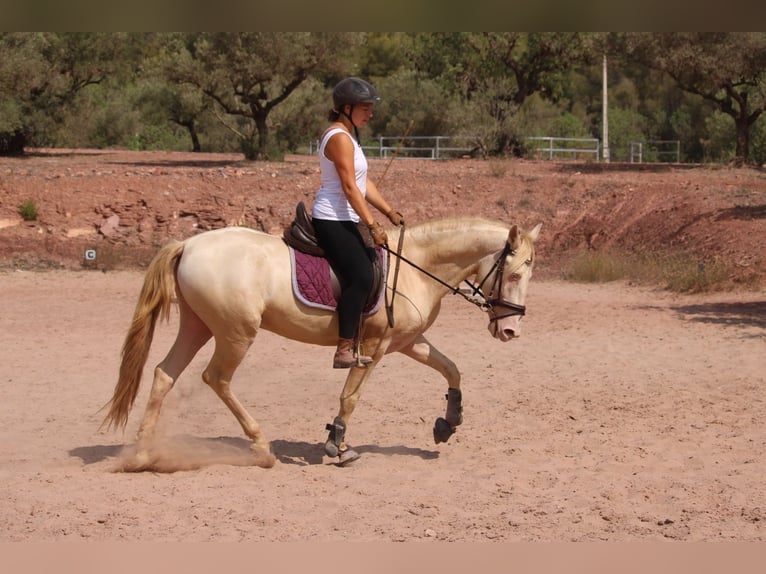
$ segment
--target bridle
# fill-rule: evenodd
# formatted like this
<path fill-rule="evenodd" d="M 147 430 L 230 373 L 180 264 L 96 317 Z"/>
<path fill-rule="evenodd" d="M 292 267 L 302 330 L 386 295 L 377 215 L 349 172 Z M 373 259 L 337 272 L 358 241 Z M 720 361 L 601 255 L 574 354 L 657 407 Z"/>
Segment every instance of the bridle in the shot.
<path fill-rule="evenodd" d="M 393 251 L 386 245 L 382 246 L 390 255 L 392 254 L 398 258 L 393 283 L 391 302 L 386 301 L 386 308 L 390 327 L 393 327 L 393 295 L 396 291 L 399 261 L 403 261 L 448 289 L 452 294 L 456 294 L 488 313 L 490 324 L 507 317 L 514 316 L 524 316 L 527 307 L 510 302 L 502 297 L 502 284 L 507 256 L 515 257 L 516 253 L 507 240 L 499 256 L 482 280 L 475 284 L 467 280 L 463 280 L 470 288 L 470 296 L 458 287 L 453 286 L 401 255 L 404 228 L 402 228 L 397 251 Z M 493 273 L 492 285 L 489 293 L 490 299 L 485 296 L 481 288 Z M 513 273 L 526 264 L 531 264 L 532 257 L 520 263 Z M 498 308 L 505 310 L 498 312 Z"/>
<path fill-rule="evenodd" d="M 505 267 L 506 257 L 510 255 L 512 259 L 517 253 L 511 248 L 510 244 L 507 240 L 499 257 L 482 281 L 474 289 L 474 295 L 478 292 L 485 301 L 484 306 L 489 315 L 490 324 L 504 318 L 512 316 L 525 316 L 525 306 L 516 304 L 502 298 L 502 283 Z M 495 272 L 493 279 L 492 286 L 489 292 L 490 296 L 497 294 L 494 298 L 488 299 L 480 292 L 480 286 L 483 285 L 493 271 Z M 530 264 L 533 260 L 530 258 L 521 263 L 517 268 L 513 270 L 513 275 L 523 264 Z M 496 309 L 505 309 L 502 313 Z"/>

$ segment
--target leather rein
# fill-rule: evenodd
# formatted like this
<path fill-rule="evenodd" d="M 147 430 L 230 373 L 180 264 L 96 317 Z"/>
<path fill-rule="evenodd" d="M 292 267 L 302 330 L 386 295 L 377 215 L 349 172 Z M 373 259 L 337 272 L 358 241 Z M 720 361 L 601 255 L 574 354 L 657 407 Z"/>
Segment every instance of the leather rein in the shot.
<path fill-rule="evenodd" d="M 516 315 L 524 316 L 526 307 L 503 299 L 501 295 L 502 280 L 507 256 L 513 256 L 517 255 L 507 240 L 500 255 L 491 268 L 481 281 L 475 284 L 467 280 L 463 280 L 470 288 L 472 294 L 468 295 L 459 288 L 453 286 L 401 255 L 405 228 L 402 225 L 397 251 L 392 251 L 387 244 L 382 247 L 388 252 L 389 261 L 391 253 L 397 258 L 393 280 L 391 300 L 388 299 L 388 290 L 386 290 L 386 310 L 390 328 L 394 326 L 393 305 L 399 269 L 399 263 L 403 261 L 448 289 L 453 295 L 457 294 L 489 314 L 491 323 L 503 318 Z M 488 300 L 480 288 L 494 272 L 490 295 L 497 292 L 498 296 Z M 506 309 L 501 315 L 495 308 Z M 480 300 L 475 299 L 478 295 Z"/>

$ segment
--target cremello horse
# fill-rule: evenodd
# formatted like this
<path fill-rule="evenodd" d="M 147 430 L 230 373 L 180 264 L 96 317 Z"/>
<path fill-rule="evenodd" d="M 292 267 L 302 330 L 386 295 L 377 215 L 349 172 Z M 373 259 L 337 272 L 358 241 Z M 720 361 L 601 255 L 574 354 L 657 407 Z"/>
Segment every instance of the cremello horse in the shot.
<path fill-rule="evenodd" d="M 212 336 L 215 342 L 214 353 L 201 376 L 236 417 L 256 452 L 262 448 L 269 467 L 276 461 L 258 424 L 231 391 L 232 376 L 261 328 L 300 342 L 329 346 L 336 345 L 338 328 L 336 313 L 303 305 L 292 292 L 289 249 L 281 237 L 241 227 L 231 227 L 202 233 L 183 242 L 172 242 L 161 249 L 149 265 L 123 349 L 119 376 L 104 424 L 124 429 L 138 391 L 157 319 L 168 319 L 172 301 L 177 300 L 180 314 L 176 340 L 165 358 L 156 367 L 147 406 L 137 434 L 135 460 L 127 465 L 131 470 L 151 469 L 153 436 L 163 400 L 190 361 Z M 489 330 L 494 337 L 506 342 L 519 335 L 527 289 L 535 259 L 534 244 L 542 224 L 525 233 L 520 228 L 481 218 L 457 218 L 432 221 L 406 229 L 400 265 L 393 294 L 394 262 L 389 266 L 387 288 L 393 310 L 390 322 L 384 307 L 365 320 L 360 342 L 363 353 L 374 357 L 370 366 L 351 368 L 340 396 L 340 409 L 329 430 L 324 452 L 342 465 L 360 456 L 344 442 L 347 423 L 373 370 L 386 353 L 400 352 L 444 375 L 448 385 L 446 417 L 437 419 L 433 434 L 437 443 L 446 441 L 462 421 L 460 374 L 455 364 L 435 348 L 423 335 L 439 314 L 441 299 L 468 278 L 476 278 L 475 290 L 490 318 Z M 395 246 L 400 229 L 388 233 Z"/>

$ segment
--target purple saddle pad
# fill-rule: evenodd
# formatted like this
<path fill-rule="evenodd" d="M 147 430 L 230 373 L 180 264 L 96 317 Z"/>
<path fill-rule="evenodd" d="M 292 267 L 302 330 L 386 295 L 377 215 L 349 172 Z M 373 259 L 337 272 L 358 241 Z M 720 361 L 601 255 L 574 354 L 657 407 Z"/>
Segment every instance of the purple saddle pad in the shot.
<path fill-rule="evenodd" d="M 289 248 L 291 262 L 293 291 L 296 297 L 303 303 L 309 306 L 335 311 L 337 307 L 337 299 L 340 293 L 339 285 L 326 258 L 308 254 Z M 364 312 L 368 314 L 374 313 L 379 309 L 382 302 L 383 289 L 381 289 L 377 297 L 365 307 Z M 385 259 L 383 259 L 383 272 L 385 277 Z"/>

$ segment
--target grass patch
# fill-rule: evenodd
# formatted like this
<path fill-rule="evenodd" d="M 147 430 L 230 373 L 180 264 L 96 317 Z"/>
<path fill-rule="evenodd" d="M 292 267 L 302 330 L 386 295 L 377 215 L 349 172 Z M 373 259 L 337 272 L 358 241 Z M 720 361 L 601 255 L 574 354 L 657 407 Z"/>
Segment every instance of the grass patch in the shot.
<path fill-rule="evenodd" d="M 33 221 L 37 219 L 38 213 L 38 209 L 36 203 L 33 199 L 29 199 L 19 205 L 18 210 L 20 215 L 24 221 Z"/>
<path fill-rule="evenodd" d="M 660 268 L 662 281 L 666 289 L 677 292 L 697 293 L 721 289 L 727 281 L 729 273 L 723 264 L 715 260 L 706 261 L 694 258 L 686 254 L 669 256 L 662 264 Z"/>
<path fill-rule="evenodd" d="M 576 282 L 593 283 L 598 283 L 609 282 L 628 278 L 629 273 L 626 267 L 624 259 L 616 256 L 610 252 L 598 252 L 589 250 L 579 256 L 573 261 L 569 270 L 565 272 L 565 278 Z"/>
<path fill-rule="evenodd" d="M 569 280 L 578 282 L 597 283 L 626 280 L 636 283 L 659 285 L 670 291 L 682 293 L 698 293 L 725 289 L 729 274 L 725 266 L 716 260 L 701 260 L 685 253 L 661 255 L 642 255 L 612 251 L 587 251 L 572 261 L 569 269 L 564 272 L 564 277 Z"/>

